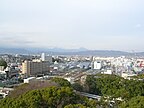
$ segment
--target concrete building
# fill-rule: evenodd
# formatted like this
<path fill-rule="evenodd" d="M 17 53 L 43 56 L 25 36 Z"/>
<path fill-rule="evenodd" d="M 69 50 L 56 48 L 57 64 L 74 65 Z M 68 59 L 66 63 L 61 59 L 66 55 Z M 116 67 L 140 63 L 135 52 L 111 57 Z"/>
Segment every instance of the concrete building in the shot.
<path fill-rule="evenodd" d="M 4 66 L 0 66 L 0 71 L 4 71 Z"/>
<path fill-rule="evenodd" d="M 41 58 L 42 61 L 49 61 L 47 62 L 52 63 L 52 56 L 48 56 L 50 55 L 46 56 L 45 53 L 42 53 Z"/>
<path fill-rule="evenodd" d="M 46 61 L 46 57 L 45 53 L 42 53 L 41 55 L 41 59 L 42 61 Z"/>
<path fill-rule="evenodd" d="M 101 69 L 102 65 L 102 63 L 97 61 L 95 61 L 94 64 L 94 69 L 99 69 L 97 70 Z"/>
<path fill-rule="evenodd" d="M 100 73 L 102 74 L 109 74 L 109 75 L 113 74 L 112 70 L 110 69 L 108 69 L 103 72 Z"/>
<path fill-rule="evenodd" d="M 48 55 L 47 57 L 46 55 L 46 59 L 49 63 L 53 63 L 52 58 L 52 56 Z"/>
<path fill-rule="evenodd" d="M 44 74 L 48 72 L 48 67 L 49 69 L 48 64 L 48 62 L 43 61 L 39 60 L 35 60 L 31 61 L 24 61 L 22 64 L 22 73 L 28 76 L 33 75 Z"/>
<path fill-rule="evenodd" d="M 24 78 L 24 83 L 28 83 L 36 81 L 36 78 L 34 77 L 30 77 L 25 79 Z"/>
<path fill-rule="evenodd" d="M 10 78 L 15 76 L 16 77 L 17 77 L 20 71 L 21 70 L 17 70 L 14 66 L 8 66 L 5 70 L 6 74 L 7 72 L 7 77 L 9 77 Z"/>

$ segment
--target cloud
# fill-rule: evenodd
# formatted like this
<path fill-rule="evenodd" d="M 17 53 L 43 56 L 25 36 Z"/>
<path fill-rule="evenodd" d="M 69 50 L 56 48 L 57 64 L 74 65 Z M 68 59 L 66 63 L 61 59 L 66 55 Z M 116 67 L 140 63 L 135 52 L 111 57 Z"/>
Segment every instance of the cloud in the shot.
<path fill-rule="evenodd" d="M 12 46 L 31 47 L 45 47 L 54 46 L 58 47 L 69 48 L 84 47 L 92 49 L 125 49 L 123 48 L 132 49 L 135 47 L 135 49 L 144 49 L 140 46 L 144 46 L 143 42 L 144 38 L 143 37 L 144 33 L 143 28 L 144 10 L 143 3 L 144 5 L 144 0 L 132 0 L 130 3 L 130 0 L 41 0 L 43 1 L 37 0 L 26 0 L 22 1 L 18 0 L 1 0 L 0 3 L 0 32 L 0 46 L 5 45 Z"/>

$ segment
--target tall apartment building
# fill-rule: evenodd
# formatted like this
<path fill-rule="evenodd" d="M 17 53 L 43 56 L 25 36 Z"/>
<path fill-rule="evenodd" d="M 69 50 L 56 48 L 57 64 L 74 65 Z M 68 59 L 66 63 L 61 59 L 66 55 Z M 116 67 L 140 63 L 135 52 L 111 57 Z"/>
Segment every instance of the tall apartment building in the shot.
<path fill-rule="evenodd" d="M 39 60 L 27 61 L 27 60 L 23 62 L 22 65 L 22 73 L 27 75 L 28 76 L 32 75 L 45 74 L 47 71 L 48 73 L 48 62 L 43 61 Z"/>

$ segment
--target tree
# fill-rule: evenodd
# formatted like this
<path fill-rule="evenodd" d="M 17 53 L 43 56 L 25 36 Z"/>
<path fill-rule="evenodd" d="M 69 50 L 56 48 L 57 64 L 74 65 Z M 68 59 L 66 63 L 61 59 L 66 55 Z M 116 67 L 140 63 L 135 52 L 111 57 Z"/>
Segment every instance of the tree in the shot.
<path fill-rule="evenodd" d="M 9 95 L 9 97 L 17 97 L 23 94 L 32 90 L 42 89 L 45 88 L 53 86 L 59 86 L 55 83 L 50 81 L 35 81 L 37 82 L 32 82 L 28 84 L 23 84 L 19 86 L 14 88 L 14 91 L 11 91 Z"/>
<path fill-rule="evenodd" d="M 73 105 L 71 104 L 64 107 L 65 108 L 87 108 L 87 107 L 81 104 L 75 104 Z"/>
<path fill-rule="evenodd" d="M 78 83 L 73 83 L 75 84 L 72 84 L 73 89 L 79 91 L 83 91 L 83 86 Z"/>
<path fill-rule="evenodd" d="M 71 85 L 69 81 L 65 79 L 61 78 L 53 78 L 52 81 L 58 84 L 63 87 L 71 87 Z"/>
<path fill-rule="evenodd" d="M 53 87 L 55 86 L 51 87 L 36 90 L 32 90 L 22 94 L 17 97 L 6 97 L 6 98 L 1 100 L 0 103 L 0 108 L 33 108 L 72 108 L 70 107 L 75 108 L 96 108 L 97 102 L 94 100 L 89 100 L 88 98 L 81 96 L 76 93 L 75 93 L 73 89 L 69 87 Z"/>
<path fill-rule="evenodd" d="M 0 66 L 4 66 L 4 68 L 5 70 L 7 66 L 7 62 L 2 59 L 0 59 Z"/>
<path fill-rule="evenodd" d="M 99 95 L 106 97 L 108 97 L 103 101 L 105 102 L 105 100 L 107 100 L 111 101 L 115 100 L 115 104 L 118 105 L 122 103 L 124 101 L 128 101 L 132 98 L 138 96 L 144 96 L 144 85 L 143 81 L 135 80 L 130 80 L 124 79 L 120 77 L 113 75 L 104 75 L 99 74 L 95 75 L 91 75 L 86 78 L 86 82 L 85 83 L 86 87 L 88 87 L 88 92 L 91 93 Z M 119 98 L 121 100 L 116 100 Z M 103 104 L 104 105 L 105 103 L 104 102 Z M 108 103 L 109 105 L 109 102 Z"/>
<path fill-rule="evenodd" d="M 78 95 L 74 92 L 72 88 L 66 87 L 48 87 L 50 88 L 45 88 L 37 90 L 32 90 L 22 94 L 17 97 L 13 98 L 14 97 L 8 97 L 0 101 L 0 108 L 10 108 L 8 107 L 17 108 L 64 108 L 64 106 L 71 104 L 85 103 L 84 102 L 84 100 Z"/>
<path fill-rule="evenodd" d="M 139 96 L 131 98 L 128 102 L 123 102 L 120 106 L 120 108 L 144 108 L 144 96 Z"/>

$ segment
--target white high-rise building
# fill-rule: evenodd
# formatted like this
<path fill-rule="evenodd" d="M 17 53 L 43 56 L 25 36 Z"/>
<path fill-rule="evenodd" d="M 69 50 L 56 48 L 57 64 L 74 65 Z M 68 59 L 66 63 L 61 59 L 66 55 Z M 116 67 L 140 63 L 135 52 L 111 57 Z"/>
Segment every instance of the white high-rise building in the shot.
<path fill-rule="evenodd" d="M 41 55 L 41 59 L 42 61 L 46 61 L 46 58 L 45 53 L 42 53 Z"/>
<path fill-rule="evenodd" d="M 43 54 L 42 52 L 41 56 L 41 60 L 44 61 L 49 61 L 47 62 L 52 63 L 52 56 L 48 55 L 47 57 L 44 52 Z"/>
<path fill-rule="evenodd" d="M 94 64 L 94 69 L 101 69 L 102 65 L 101 62 L 95 61 Z"/>

